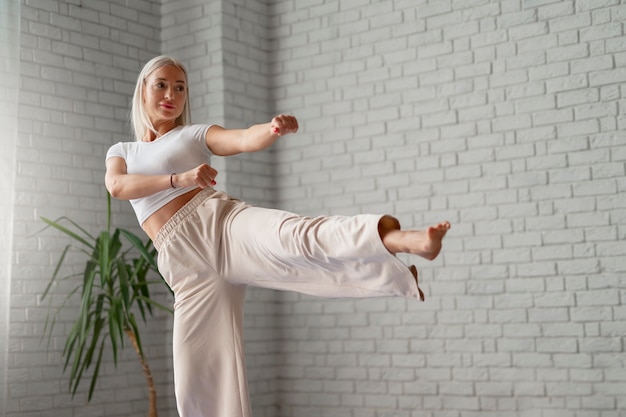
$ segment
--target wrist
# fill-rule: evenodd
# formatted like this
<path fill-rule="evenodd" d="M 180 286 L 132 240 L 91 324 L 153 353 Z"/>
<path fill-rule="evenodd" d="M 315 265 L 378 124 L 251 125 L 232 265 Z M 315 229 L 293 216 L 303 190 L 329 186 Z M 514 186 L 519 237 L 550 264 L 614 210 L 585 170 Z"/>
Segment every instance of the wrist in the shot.
<path fill-rule="evenodd" d="M 176 173 L 172 173 L 170 176 L 169 181 L 170 181 L 170 185 L 172 189 L 179 188 L 176 185 L 175 178 L 177 174 Z"/>

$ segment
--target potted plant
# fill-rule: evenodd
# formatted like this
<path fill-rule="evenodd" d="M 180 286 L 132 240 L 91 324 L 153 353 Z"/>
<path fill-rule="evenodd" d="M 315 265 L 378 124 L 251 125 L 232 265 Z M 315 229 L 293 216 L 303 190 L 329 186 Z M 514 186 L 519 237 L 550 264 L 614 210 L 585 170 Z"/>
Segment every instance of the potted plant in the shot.
<path fill-rule="evenodd" d="M 147 315 L 153 316 L 153 307 L 171 312 L 169 309 L 150 298 L 149 285 L 164 283 L 162 276 L 157 271 L 156 252 L 150 240 L 143 242 L 139 237 L 127 230 L 118 228 L 111 232 L 111 197 L 107 192 L 107 227 L 96 236 L 92 235 L 74 221 L 64 216 L 56 220 L 41 217 L 47 226 L 58 230 L 72 239 L 62 252 L 58 260 L 52 276 L 44 292 L 42 299 L 46 297 L 57 280 L 76 280 L 76 286 L 66 296 L 54 313 L 49 315 L 44 329 L 50 338 L 57 316 L 74 294 L 80 294 L 80 304 L 75 322 L 67 338 L 63 352 L 65 360 L 64 371 L 70 370 L 69 389 L 74 397 L 85 371 L 93 367 L 88 394 L 88 402 L 92 399 L 99 373 L 105 348 L 110 346 L 116 367 L 119 349 L 124 347 L 124 338 L 128 339 L 135 350 L 142 367 L 149 393 L 149 417 L 157 417 L 156 392 L 151 372 L 143 352 L 136 315 L 137 311 L 145 324 Z M 59 277 L 66 256 L 71 247 L 77 247 L 86 257 L 84 270 L 80 273 Z M 151 279 L 149 274 L 155 272 L 160 279 Z"/>

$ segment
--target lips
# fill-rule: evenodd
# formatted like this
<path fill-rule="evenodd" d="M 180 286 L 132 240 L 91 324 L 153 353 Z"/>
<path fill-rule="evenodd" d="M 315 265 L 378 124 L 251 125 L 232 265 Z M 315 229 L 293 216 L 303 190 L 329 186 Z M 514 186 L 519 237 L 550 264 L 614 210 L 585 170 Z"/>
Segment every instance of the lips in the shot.
<path fill-rule="evenodd" d="M 175 106 L 173 104 L 169 103 L 161 103 L 160 106 L 161 107 L 166 109 L 169 110 L 175 109 Z"/>

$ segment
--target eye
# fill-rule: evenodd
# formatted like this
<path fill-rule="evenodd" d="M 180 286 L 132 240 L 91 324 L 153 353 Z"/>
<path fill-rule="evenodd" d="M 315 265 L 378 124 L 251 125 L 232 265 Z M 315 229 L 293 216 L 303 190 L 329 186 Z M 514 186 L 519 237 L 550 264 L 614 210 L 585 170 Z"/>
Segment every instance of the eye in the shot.
<path fill-rule="evenodd" d="M 162 88 L 166 85 L 162 82 L 158 82 L 153 85 L 157 88 Z"/>
<path fill-rule="evenodd" d="M 177 86 L 177 91 L 182 92 L 186 91 L 185 90 L 185 86 L 184 86 L 180 85 L 182 86 Z"/>

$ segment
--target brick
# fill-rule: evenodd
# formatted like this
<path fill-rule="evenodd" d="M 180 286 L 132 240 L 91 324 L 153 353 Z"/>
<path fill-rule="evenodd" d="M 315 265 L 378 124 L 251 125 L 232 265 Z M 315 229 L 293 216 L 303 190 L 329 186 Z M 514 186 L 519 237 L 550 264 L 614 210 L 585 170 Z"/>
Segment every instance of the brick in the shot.
<path fill-rule="evenodd" d="M 582 74 L 573 74 L 575 75 L 552 78 L 546 81 L 546 89 L 547 93 L 561 93 L 566 91 L 582 89 L 583 88 L 596 85 L 597 81 L 591 79 L 588 86 L 587 78 Z M 619 74 L 613 74 L 613 78 L 619 78 Z M 606 82 L 602 83 L 606 85 Z"/>
<path fill-rule="evenodd" d="M 621 343 L 619 338 L 587 338 L 580 341 L 580 352 L 620 352 L 622 348 Z"/>
<path fill-rule="evenodd" d="M 598 305 L 603 306 L 612 305 L 616 305 L 620 303 L 619 293 L 614 290 L 595 290 L 591 291 L 587 291 L 583 293 L 577 294 L 576 298 L 577 300 L 577 305 L 582 306 L 591 306 Z"/>
<path fill-rule="evenodd" d="M 626 70 L 621 69 L 613 69 L 602 71 L 597 71 L 589 73 L 589 83 L 591 87 L 600 86 L 610 84 L 623 82 L 626 78 Z"/>
<path fill-rule="evenodd" d="M 568 312 L 566 308 L 542 308 L 529 311 L 529 322 L 566 322 L 569 320 L 569 316 Z"/>

